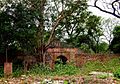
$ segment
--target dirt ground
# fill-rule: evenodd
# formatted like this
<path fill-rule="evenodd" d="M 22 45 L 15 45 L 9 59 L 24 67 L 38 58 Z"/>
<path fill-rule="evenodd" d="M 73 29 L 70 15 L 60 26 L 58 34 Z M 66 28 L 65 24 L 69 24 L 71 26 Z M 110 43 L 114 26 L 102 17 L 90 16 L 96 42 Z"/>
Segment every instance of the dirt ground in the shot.
<path fill-rule="evenodd" d="M 0 79 L 0 84 L 120 84 L 120 80 L 115 79 L 111 77 L 103 79 L 98 78 L 94 76 L 83 76 L 85 77 L 81 76 L 71 76 L 57 77 L 58 76 L 50 77 L 46 77 L 42 78 L 44 77 L 34 76 L 22 76 L 18 78 L 4 78 Z"/>

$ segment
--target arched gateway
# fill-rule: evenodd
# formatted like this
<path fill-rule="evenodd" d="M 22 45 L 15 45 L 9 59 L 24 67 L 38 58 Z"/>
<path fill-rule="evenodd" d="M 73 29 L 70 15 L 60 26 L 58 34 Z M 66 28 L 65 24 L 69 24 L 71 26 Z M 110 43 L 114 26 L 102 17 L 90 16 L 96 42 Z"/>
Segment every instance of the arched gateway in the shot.
<path fill-rule="evenodd" d="M 57 60 L 57 58 L 60 58 L 64 63 L 71 62 L 77 63 L 76 62 L 76 54 L 78 53 L 78 49 L 76 48 L 49 48 L 47 51 L 51 59 L 49 61 L 51 68 L 53 68 L 55 63 Z"/>
<path fill-rule="evenodd" d="M 58 56 L 55 62 L 55 64 L 61 64 L 59 63 L 66 64 L 68 59 L 63 55 L 59 55 L 61 56 Z"/>

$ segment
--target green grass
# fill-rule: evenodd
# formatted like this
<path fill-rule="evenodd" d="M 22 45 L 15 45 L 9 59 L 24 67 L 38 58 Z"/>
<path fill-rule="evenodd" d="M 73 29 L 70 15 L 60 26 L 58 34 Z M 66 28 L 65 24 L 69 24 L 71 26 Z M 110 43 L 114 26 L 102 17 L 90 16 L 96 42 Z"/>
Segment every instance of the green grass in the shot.
<path fill-rule="evenodd" d="M 104 79 L 108 78 L 110 76 L 108 75 L 98 75 L 97 78 Z"/>
<path fill-rule="evenodd" d="M 81 72 L 83 75 L 87 75 L 92 71 L 101 71 L 102 69 L 103 68 L 104 68 L 101 63 L 102 62 L 96 61 L 94 62 L 90 61 L 86 63 L 81 67 Z"/>
<path fill-rule="evenodd" d="M 4 68 L 2 67 L 0 67 L 0 78 L 4 76 Z"/>
<path fill-rule="evenodd" d="M 13 66 L 13 71 L 12 76 L 14 77 L 18 77 L 22 75 L 23 74 L 23 70 L 22 67 L 19 66 L 15 67 L 17 66 Z M 4 76 L 4 67 L 2 66 L 0 66 L 0 78 L 3 78 Z"/>
<path fill-rule="evenodd" d="M 24 74 L 23 68 L 20 66 L 16 66 L 18 67 L 13 66 L 13 72 L 12 76 L 15 77 L 19 77 L 23 74 Z"/>
<path fill-rule="evenodd" d="M 109 72 L 113 73 L 114 72 L 120 68 L 120 58 L 115 58 L 113 59 L 112 59 L 103 63 L 99 61 L 89 61 L 86 63 L 80 68 L 77 67 L 72 64 L 64 64 L 66 65 L 60 64 L 56 64 L 53 70 L 52 70 L 47 66 L 41 64 L 37 64 L 26 73 L 26 75 L 32 75 L 37 76 L 35 75 L 44 76 L 64 76 L 79 75 L 88 75 L 90 72 L 95 71 L 105 72 Z M 24 68 L 20 67 L 13 66 L 13 77 L 18 77 L 22 75 L 23 73 L 24 75 L 23 71 L 23 69 Z M 4 75 L 3 71 L 3 67 L 0 67 L 0 77 L 3 77 Z M 104 78 L 107 76 L 100 76 L 100 78 Z"/>
<path fill-rule="evenodd" d="M 112 73 L 118 69 L 119 67 L 120 69 L 120 58 L 116 58 L 112 59 L 108 61 L 104 62 L 96 61 L 90 61 L 84 64 L 81 69 L 81 73 L 84 75 L 88 75 L 90 72 L 95 71 L 107 72 L 111 72 Z"/>
<path fill-rule="evenodd" d="M 67 65 L 60 64 L 56 64 L 53 70 L 52 70 L 48 67 L 41 64 L 37 65 L 35 65 L 29 72 L 28 70 L 28 74 L 35 75 L 49 76 L 62 76 L 66 75 L 70 76 L 71 75 L 75 75 L 80 73 L 80 69 L 71 64 L 65 64 Z"/>

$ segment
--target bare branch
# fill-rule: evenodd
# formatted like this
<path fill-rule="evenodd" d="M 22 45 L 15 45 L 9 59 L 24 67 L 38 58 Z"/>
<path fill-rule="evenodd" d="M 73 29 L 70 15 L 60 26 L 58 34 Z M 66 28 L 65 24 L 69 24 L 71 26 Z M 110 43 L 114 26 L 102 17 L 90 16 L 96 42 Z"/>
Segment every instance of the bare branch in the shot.
<path fill-rule="evenodd" d="M 118 6 L 120 7 L 120 2 L 120 0 L 115 0 L 111 2 L 112 3 L 108 5 L 111 5 L 112 9 L 112 11 L 106 10 L 109 9 L 107 3 L 106 5 L 107 9 L 103 9 L 103 8 L 97 5 L 97 4 L 99 0 L 95 0 L 94 3 L 95 4 L 91 7 L 96 7 L 97 8 L 101 11 L 112 15 L 118 18 L 120 18 L 120 13 L 118 12 L 120 8 L 115 8 L 117 7 L 115 6 L 119 7 Z M 116 3 L 118 3 L 119 5 L 116 5 Z M 106 1 L 102 2 L 102 3 L 106 3 L 104 2 Z M 90 4 L 89 6 L 91 6 Z"/>

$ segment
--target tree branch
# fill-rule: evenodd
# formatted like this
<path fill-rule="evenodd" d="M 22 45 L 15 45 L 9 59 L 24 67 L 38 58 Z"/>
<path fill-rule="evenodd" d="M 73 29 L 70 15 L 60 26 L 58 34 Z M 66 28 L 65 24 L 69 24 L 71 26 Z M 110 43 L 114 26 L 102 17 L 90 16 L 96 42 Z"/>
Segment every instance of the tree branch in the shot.
<path fill-rule="evenodd" d="M 94 6 L 89 5 L 89 6 L 94 7 L 95 7 L 101 11 L 112 15 L 118 18 L 120 18 L 120 15 L 115 13 L 117 12 L 115 11 L 117 11 L 114 6 L 115 3 L 119 1 L 120 0 L 114 0 L 111 4 L 113 11 L 114 12 L 111 12 L 107 10 L 100 8 L 102 7 L 97 6 L 97 2 L 100 0 L 95 0 L 94 5 Z"/>
<path fill-rule="evenodd" d="M 52 38 L 54 34 L 56 28 L 59 24 L 59 22 L 66 16 L 64 16 L 62 11 L 59 17 L 58 15 L 58 18 L 55 23 L 52 24 L 52 27 L 54 28 L 52 28 L 50 36 L 46 45 L 46 47 L 48 47 L 52 40 Z"/>
<path fill-rule="evenodd" d="M 50 36 L 47 43 L 45 47 L 48 48 L 46 47 L 50 47 L 49 46 L 52 41 L 55 31 L 55 30 L 58 26 L 61 20 L 62 20 L 67 16 L 71 15 L 76 9 L 71 9 L 73 10 L 70 9 L 68 10 L 62 10 L 62 12 L 58 15 L 58 19 L 56 19 L 56 21 L 52 24 L 52 28 Z M 80 3 L 80 1 L 78 0 L 73 3 Z"/>

